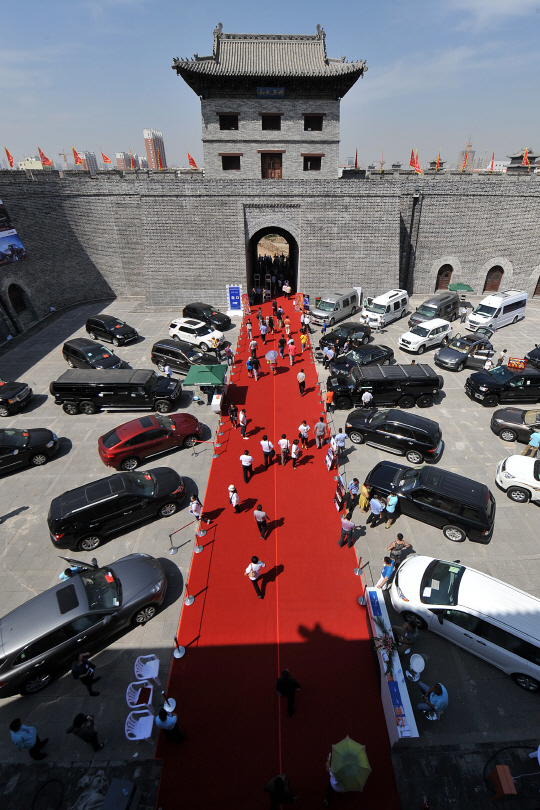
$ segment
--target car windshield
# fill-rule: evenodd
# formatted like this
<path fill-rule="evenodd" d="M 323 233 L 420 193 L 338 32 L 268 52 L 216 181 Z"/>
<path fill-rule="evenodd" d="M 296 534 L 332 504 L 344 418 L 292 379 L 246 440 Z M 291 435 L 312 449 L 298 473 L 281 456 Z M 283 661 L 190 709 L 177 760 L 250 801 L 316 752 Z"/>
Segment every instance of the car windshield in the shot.
<path fill-rule="evenodd" d="M 346 338 L 350 330 L 348 327 L 341 326 L 337 328 L 330 334 L 332 338 L 336 337 L 337 338 Z"/>
<path fill-rule="evenodd" d="M 218 313 L 210 307 L 203 307 L 205 308 L 201 308 L 201 310 L 205 316 L 209 317 Z"/>
<path fill-rule="evenodd" d="M 537 424 L 540 420 L 540 410 L 530 410 L 524 413 L 524 424 L 528 425 L 532 425 Z"/>
<path fill-rule="evenodd" d="M 80 576 L 85 588 L 90 610 L 96 610 L 111 609 L 120 605 L 121 597 L 121 591 L 119 582 L 110 568 L 102 568 L 95 570 L 84 570 L 80 572 Z"/>
<path fill-rule="evenodd" d="M 417 310 L 418 313 L 423 315 L 427 317 L 434 317 L 437 311 L 437 308 L 429 305 L 423 304 Z"/>
<path fill-rule="evenodd" d="M 371 426 L 375 426 L 385 421 L 388 413 L 389 413 L 389 409 L 380 409 L 376 411 L 370 419 L 369 422 Z"/>
<path fill-rule="evenodd" d="M 427 337 L 429 334 L 429 329 L 419 325 L 413 327 L 410 331 L 411 334 L 416 335 L 423 337 Z"/>
<path fill-rule="evenodd" d="M 364 304 L 364 308 L 366 311 L 378 314 L 384 314 L 386 310 L 386 306 L 384 304 L 380 304 L 372 302 L 368 302 Z"/>
<path fill-rule="evenodd" d="M 146 387 L 147 391 L 151 391 L 153 390 L 158 386 L 159 382 L 159 377 L 156 372 L 152 372 L 151 376 L 149 378 L 146 383 L 145 387 Z"/>
<path fill-rule="evenodd" d="M 404 472 L 401 470 L 397 472 L 393 482 L 395 486 L 399 486 L 406 490 L 412 489 L 417 485 L 422 468 L 416 469 L 411 468 Z"/>
<path fill-rule="evenodd" d="M 195 334 L 198 336 L 204 336 L 212 333 L 213 330 L 208 326 L 206 325 L 202 325 L 200 326 L 195 328 Z"/>
<path fill-rule="evenodd" d="M 29 436 L 28 432 L 20 429 L 6 429 L 1 432 L 0 437 L 0 443 L 2 446 L 17 449 L 22 449 L 28 445 L 29 440 Z"/>
<path fill-rule="evenodd" d="M 106 448 L 110 448 L 116 446 L 120 440 L 116 430 L 112 430 L 106 434 L 102 437 L 102 443 Z"/>
<path fill-rule="evenodd" d="M 346 354 L 344 358 L 347 362 L 351 364 L 358 363 L 362 362 L 365 355 L 364 354 L 354 350 L 351 350 Z"/>
<path fill-rule="evenodd" d="M 186 358 L 192 362 L 195 362 L 203 357 L 203 353 L 199 350 L 195 348 L 191 349 L 192 348 L 186 348 L 182 350 Z"/>
<path fill-rule="evenodd" d="M 462 577 L 465 571 L 465 567 L 456 563 L 447 562 L 440 560 L 434 560 L 428 566 L 423 576 L 420 588 L 420 598 L 422 603 L 453 606 L 458 604 L 459 585 Z"/>
<path fill-rule="evenodd" d="M 495 380 L 500 383 L 505 383 L 512 379 L 514 375 L 507 367 L 503 366 L 498 366 L 486 372 Z"/>
<path fill-rule="evenodd" d="M 131 473 L 126 473 L 126 475 L 131 481 L 133 485 L 133 489 L 136 494 L 153 497 L 154 495 L 156 484 L 156 480 L 152 474 L 147 472 L 133 472 Z"/>
<path fill-rule="evenodd" d="M 456 338 L 448 344 L 448 347 L 461 353 L 467 353 L 472 345 L 468 342 L 460 338 Z"/>
<path fill-rule="evenodd" d="M 168 430 L 172 430 L 176 429 L 176 425 L 173 419 L 169 417 L 164 415 L 156 414 L 155 417 L 156 420 L 161 427 Z"/>
<path fill-rule="evenodd" d="M 321 300 L 317 306 L 317 309 L 324 312 L 329 312 L 334 310 L 334 306 L 335 306 L 334 302 L 327 301 Z"/>
<path fill-rule="evenodd" d="M 109 358 L 112 353 L 102 346 L 98 346 L 98 347 L 86 349 L 83 349 L 83 353 L 87 358 L 93 362 L 99 360 Z"/>
<path fill-rule="evenodd" d="M 491 316 L 495 313 L 496 309 L 495 307 L 490 307 L 483 304 L 480 304 L 475 308 L 474 313 L 486 316 Z"/>

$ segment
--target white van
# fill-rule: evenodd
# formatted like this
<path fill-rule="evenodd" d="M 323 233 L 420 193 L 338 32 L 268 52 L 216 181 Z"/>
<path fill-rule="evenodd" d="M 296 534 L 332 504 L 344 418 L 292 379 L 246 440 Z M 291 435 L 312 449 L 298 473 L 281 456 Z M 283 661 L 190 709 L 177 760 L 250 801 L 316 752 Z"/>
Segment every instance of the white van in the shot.
<path fill-rule="evenodd" d="M 316 306 L 310 313 L 312 323 L 322 325 L 325 321 L 330 328 L 338 321 L 350 316 L 354 316 L 356 312 L 361 306 L 362 292 L 360 287 L 352 289 L 343 289 L 322 298 Z"/>
<path fill-rule="evenodd" d="M 525 310 L 528 296 L 525 291 L 510 290 L 489 295 L 471 312 L 466 321 L 466 328 L 474 332 L 480 327 L 487 327 L 496 330 L 511 323 L 515 323 L 525 316 Z"/>
<path fill-rule="evenodd" d="M 362 316 L 372 329 L 376 329 L 386 325 L 395 320 L 405 316 L 407 314 L 409 301 L 408 293 L 404 290 L 396 289 L 375 298 L 368 298 L 364 300 L 364 304 L 362 312 Z"/>
<path fill-rule="evenodd" d="M 418 555 L 410 555 L 399 567 L 390 590 L 392 605 L 405 619 L 434 632 L 492 664 L 513 678 L 520 687 L 532 692 L 540 690 L 540 599 L 490 576 L 460 564 Z"/>
<path fill-rule="evenodd" d="M 449 341 L 452 335 L 453 329 L 450 323 L 443 319 L 438 318 L 430 321 L 427 320 L 421 323 L 413 325 L 411 329 L 400 336 L 398 340 L 398 346 L 404 350 L 421 354 L 429 347 L 445 345 Z"/>

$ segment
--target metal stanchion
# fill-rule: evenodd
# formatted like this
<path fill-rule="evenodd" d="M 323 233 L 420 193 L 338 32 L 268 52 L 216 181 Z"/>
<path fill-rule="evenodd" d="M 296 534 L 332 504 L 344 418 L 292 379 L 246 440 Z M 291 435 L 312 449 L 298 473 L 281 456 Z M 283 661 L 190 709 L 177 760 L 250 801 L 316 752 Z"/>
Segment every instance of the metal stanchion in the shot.
<path fill-rule="evenodd" d="M 175 648 L 173 652 L 173 655 L 175 659 L 179 659 L 183 657 L 184 656 L 186 651 L 184 647 L 178 644 L 178 641 L 176 637 L 174 638 Z"/>
<path fill-rule="evenodd" d="M 172 534 L 169 534 L 170 546 L 169 551 L 168 549 L 168 554 L 172 556 L 178 552 L 178 547 L 172 545 Z"/>
<path fill-rule="evenodd" d="M 185 592 L 184 605 L 189 606 L 193 604 L 195 600 L 194 596 L 189 594 L 188 587 L 187 583 L 186 585 Z"/>

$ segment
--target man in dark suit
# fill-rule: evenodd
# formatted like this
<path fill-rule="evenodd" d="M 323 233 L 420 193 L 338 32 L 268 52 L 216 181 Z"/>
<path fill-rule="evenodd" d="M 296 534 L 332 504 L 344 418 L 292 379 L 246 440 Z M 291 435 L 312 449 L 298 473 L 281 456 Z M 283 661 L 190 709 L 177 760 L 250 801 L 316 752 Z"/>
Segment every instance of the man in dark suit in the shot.
<path fill-rule="evenodd" d="M 278 696 L 285 696 L 287 699 L 287 705 L 288 715 L 291 716 L 294 712 L 295 692 L 301 688 L 299 683 L 295 679 L 291 677 L 288 669 L 284 669 L 281 674 L 281 677 L 277 679 L 276 688 Z"/>

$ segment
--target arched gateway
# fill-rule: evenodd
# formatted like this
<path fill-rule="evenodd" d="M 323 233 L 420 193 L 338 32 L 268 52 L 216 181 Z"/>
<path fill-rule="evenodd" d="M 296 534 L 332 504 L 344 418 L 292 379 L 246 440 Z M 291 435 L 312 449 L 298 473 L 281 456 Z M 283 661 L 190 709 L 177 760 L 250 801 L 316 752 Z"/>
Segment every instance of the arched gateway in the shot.
<path fill-rule="evenodd" d="M 289 280 L 292 291 L 297 291 L 299 250 L 297 241 L 291 233 L 281 227 L 266 226 L 260 229 L 250 238 L 247 248 L 247 287 L 249 294 L 254 288 L 267 286 L 265 277 L 269 275 L 281 276 Z M 263 239 L 265 237 L 273 235 L 277 236 L 279 240 Z M 280 238 L 286 241 L 280 243 Z"/>

